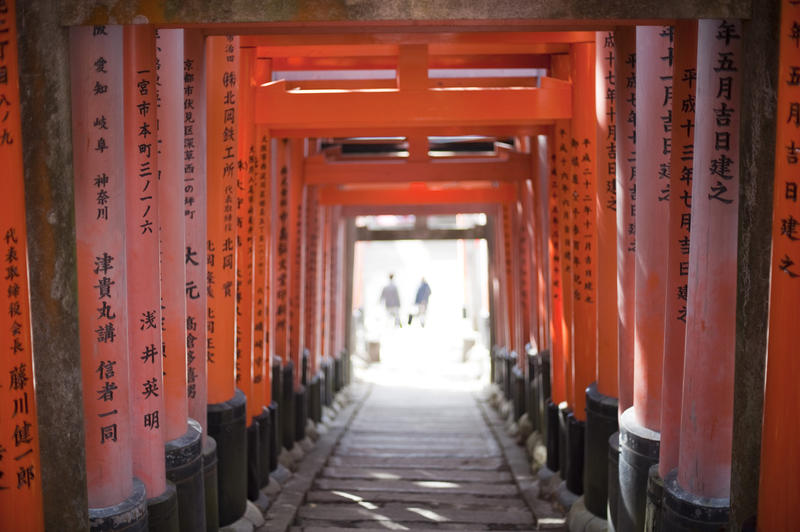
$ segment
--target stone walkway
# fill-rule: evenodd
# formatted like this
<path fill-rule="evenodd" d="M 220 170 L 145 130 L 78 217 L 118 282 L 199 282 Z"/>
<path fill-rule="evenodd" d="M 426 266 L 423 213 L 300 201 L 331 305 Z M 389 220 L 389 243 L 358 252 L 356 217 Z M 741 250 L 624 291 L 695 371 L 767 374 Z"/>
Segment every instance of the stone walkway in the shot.
<path fill-rule="evenodd" d="M 535 530 L 534 517 L 519 491 L 500 447 L 477 404 L 475 391 L 452 389 L 439 390 L 375 384 L 322 469 L 314 480 L 291 528 L 292 532 L 316 532 L 409 530 L 512 531 Z"/>

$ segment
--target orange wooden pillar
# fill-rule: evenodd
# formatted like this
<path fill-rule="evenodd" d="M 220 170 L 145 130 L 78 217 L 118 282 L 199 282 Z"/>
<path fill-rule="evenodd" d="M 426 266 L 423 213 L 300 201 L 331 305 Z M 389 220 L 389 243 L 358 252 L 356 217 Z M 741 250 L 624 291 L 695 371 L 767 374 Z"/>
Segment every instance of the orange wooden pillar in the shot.
<path fill-rule="evenodd" d="M 800 266 L 800 247 L 796 227 L 799 219 L 797 167 L 800 161 L 796 147 L 800 145 L 800 87 L 796 78 L 800 61 L 800 47 L 792 37 L 792 28 L 800 22 L 800 6 L 784 0 L 781 4 L 779 79 L 777 108 L 778 126 L 776 144 L 769 332 L 762 440 L 757 524 L 760 531 L 791 529 L 797 521 L 796 515 L 800 502 L 800 486 L 796 481 L 800 468 L 800 455 L 797 451 L 798 427 L 794 420 L 800 400 L 800 390 L 797 385 L 797 377 L 800 373 L 795 336 L 800 317 Z"/>
<path fill-rule="evenodd" d="M 597 292 L 596 315 L 597 345 L 596 374 L 597 380 L 588 387 L 586 393 L 586 427 L 584 496 L 586 508 L 598 517 L 606 518 L 608 497 L 608 439 L 618 430 L 617 373 L 617 334 L 616 237 L 616 89 L 617 85 L 615 72 L 616 50 L 613 32 L 596 32 L 595 37 L 595 66 L 596 180 L 595 206 L 597 223 L 596 270 L 596 288 Z"/>
<path fill-rule="evenodd" d="M 157 32 L 156 47 L 157 62 L 159 187 L 158 204 L 158 218 L 161 264 L 161 321 L 164 362 L 164 397 L 166 416 L 165 430 L 167 477 L 175 483 L 178 493 L 181 526 L 188 529 L 199 529 L 206 526 L 204 483 L 202 464 L 202 427 L 194 420 L 188 419 L 187 358 L 186 266 L 184 160 L 185 156 L 184 119 L 184 31 L 179 29 L 162 29 Z"/>
<path fill-rule="evenodd" d="M 636 128 L 637 214 L 635 231 L 636 241 L 634 350 L 634 407 L 623 412 L 620 421 L 620 456 L 619 467 L 620 489 L 619 526 L 624 530 L 644 527 L 647 482 L 650 466 L 658 461 L 664 333 L 664 315 L 666 300 L 667 250 L 669 203 L 668 186 L 670 174 L 673 40 L 672 28 L 668 26 L 641 26 L 636 28 Z"/>
<path fill-rule="evenodd" d="M 4 190 L 0 215 L 0 233 L 3 238 L 0 248 L 5 259 L 5 272 L 3 288 L 0 292 L 2 345 L 5 352 L 0 365 L 4 385 L 0 390 L 0 510 L 0 530 L 44 531 L 40 461 L 31 337 L 23 167 L 15 2 L 10 1 L 0 19 L 0 29 L 9 40 L 0 63 L 7 75 L 7 81 L 0 93 L 5 104 L 3 116 L 0 120 L 0 161 L 4 170 Z"/>
<path fill-rule="evenodd" d="M 572 248 L 573 220 L 573 188 L 570 173 L 570 126 L 568 121 L 558 121 L 555 126 L 556 130 L 556 158 L 559 187 L 559 210 L 558 247 L 560 256 L 562 307 L 561 320 L 557 325 L 560 329 L 562 350 L 560 363 L 564 378 L 564 401 L 558 404 L 559 410 L 559 442 L 558 447 L 559 471 L 563 479 L 567 479 L 568 453 L 566 437 L 567 424 L 566 419 L 574 402 L 573 347 L 573 310 L 574 306 L 573 287 L 574 279 L 573 274 L 574 268 Z"/>
<path fill-rule="evenodd" d="M 183 112 L 183 32 L 179 30 L 160 30 L 157 35 L 158 133 L 159 170 L 158 219 L 161 259 L 161 272 L 162 340 L 164 348 L 164 374 L 166 419 L 165 428 L 165 440 L 169 441 L 183 436 L 187 430 L 188 408 L 186 374 L 186 359 L 185 242 L 183 174 L 184 163 Z"/>
<path fill-rule="evenodd" d="M 184 30 L 183 95 L 183 206 L 185 237 L 186 364 L 188 417 L 200 426 L 202 442 L 202 459 L 204 482 L 206 524 L 219 522 L 217 506 L 208 502 L 217 500 L 216 467 L 216 441 L 208 436 L 207 409 L 207 329 L 208 292 L 207 287 L 208 259 L 207 219 L 206 96 L 206 72 L 204 46 L 204 36 L 200 30 Z"/>
<path fill-rule="evenodd" d="M 684 351 L 687 304 L 689 254 L 694 140 L 697 51 L 697 21 L 679 21 L 675 27 L 675 37 L 672 114 L 673 118 L 671 168 L 669 187 L 669 222 L 667 288 L 662 389 L 666 392 L 661 405 L 661 430 L 659 462 L 659 475 L 663 478 L 678 465 L 678 449 L 680 429 L 681 403 L 677 394 L 666 397 L 670 390 L 681 390 L 683 383 Z"/>
<path fill-rule="evenodd" d="M 253 376 L 254 398 L 261 406 L 262 412 L 259 416 L 261 446 L 260 477 L 261 486 L 265 487 L 269 482 L 271 473 L 277 466 L 277 435 L 275 426 L 277 419 L 277 405 L 272 398 L 271 331 L 270 308 L 270 243 L 273 238 L 271 231 L 270 175 L 271 163 L 271 143 L 268 129 L 257 125 L 255 134 L 256 148 L 255 160 L 256 172 L 254 195 L 254 250 L 255 258 L 254 283 L 255 291 L 254 314 L 254 369 Z M 256 81 L 270 78 L 270 66 L 268 61 L 256 60 Z"/>
<path fill-rule="evenodd" d="M 737 284 L 739 138 L 741 50 L 741 25 L 738 21 L 718 20 L 700 20 L 698 26 L 697 84 L 693 183 L 685 354 L 678 470 L 665 477 L 664 523 L 667 528 L 691 525 L 708 531 L 727 526 L 731 470 L 736 296 Z"/>
<path fill-rule="evenodd" d="M 282 383 L 273 389 L 273 395 L 279 394 L 280 443 L 283 448 L 291 450 L 294 444 L 294 413 L 293 409 L 294 399 L 294 364 L 291 358 L 289 349 L 289 338 L 290 324 L 289 315 L 290 299 L 290 245 L 289 160 L 289 139 L 280 139 L 276 144 L 276 172 L 273 176 L 274 206 L 274 240 L 271 244 L 274 282 L 274 293 L 270 291 L 270 297 L 274 299 L 274 333 L 273 351 L 281 363 L 280 374 L 275 380 Z"/>
<path fill-rule="evenodd" d="M 548 258 L 548 287 L 550 354 L 549 374 L 550 382 L 550 397 L 546 400 L 545 409 L 547 460 L 547 468 L 557 472 L 560 466 L 559 447 L 559 405 L 566 402 L 566 386 L 565 377 L 563 324 L 563 300 L 564 264 L 562 260 L 561 243 L 562 220 L 561 215 L 562 204 L 560 190 L 562 186 L 560 175 L 559 148 L 557 134 L 552 134 L 547 137 L 547 170 L 548 174 L 547 197 L 548 231 L 546 238 Z"/>
<path fill-rule="evenodd" d="M 614 32 L 616 50 L 615 73 L 616 87 L 615 91 L 617 115 L 615 127 L 616 135 L 616 260 L 617 314 L 618 418 L 633 405 L 635 296 L 636 216 L 636 33 L 635 27 L 617 27 Z M 609 520 L 614 527 L 618 527 L 619 479 L 619 432 L 609 438 L 609 476 L 611 480 L 609 487 Z"/>
<path fill-rule="evenodd" d="M 164 440 L 166 427 L 163 378 L 159 244 L 159 184 L 157 117 L 155 30 L 149 25 L 129 25 L 124 27 L 124 116 L 125 138 L 125 251 L 127 274 L 128 312 L 128 347 L 132 389 L 132 431 L 137 444 L 133 446 L 133 472 L 144 484 L 148 498 L 154 507 L 147 509 L 160 520 L 169 521 L 158 507 L 160 502 L 173 507 L 172 518 L 177 519 L 175 504 L 175 488 L 166 484 Z"/>
<path fill-rule="evenodd" d="M 254 281 L 255 271 L 255 197 L 257 162 L 256 158 L 254 114 L 255 66 L 256 59 L 255 48 L 241 48 L 238 75 L 238 106 L 239 118 L 237 131 L 238 153 L 237 192 L 236 289 L 237 296 L 236 357 L 236 386 L 243 391 L 247 401 L 247 447 L 248 471 L 247 486 L 248 498 L 254 501 L 264 497 L 260 492 L 261 482 L 261 428 L 257 417 L 263 414 L 263 404 L 256 399 L 256 386 L 253 380 L 257 372 L 255 361 L 256 355 L 254 347 L 255 287 Z"/>
<path fill-rule="evenodd" d="M 616 220 L 618 339 L 618 398 L 620 415 L 633 405 L 634 328 L 635 318 L 635 267 L 636 173 L 636 30 L 632 27 L 620 27 L 614 33 L 616 46 L 617 114 L 616 130 L 617 134 L 616 168 L 617 176 L 616 188 L 617 216 Z"/>
<path fill-rule="evenodd" d="M 246 398 L 235 386 L 234 357 L 235 353 L 236 299 L 235 273 L 236 231 L 237 146 L 239 45 L 237 36 L 210 36 L 206 38 L 207 150 L 207 191 L 208 337 L 207 352 L 208 374 L 208 433 L 216 440 L 218 463 L 219 526 L 235 522 L 244 512 L 246 504 Z"/>
<path fill-rule="evenodd" d="M 303 346 L 303 318 L 304 274 L 303 269 L 305 253 L 303 236 L 305 231 L 305 189 L 303 181 L 303 165 L 306 143 L 305 139 L 290 139 L 288 146 L 288 207 L 289 215 L 288 220 L 289 240 L 288 252 L 289 262 L 289 301 L 288 316 L 289 320 L 287 356 L 291 359 L 294 370 L 290 383 L 284 382 L 286 389 L 284 394 L 292 393 L 290 399 L 293 403 L 293 430 L 283 436 L 298 441 L 305 437 L 305 388 L 302 382 L 303 374 L 302 356 Z"/>
<path fill-rule="evenodd" d="M 595 104 L 593 96 L 595 67 L 594 42 L 571 44 L 570 57 L 570 74 L 573 90 L 573 116 L 571 123 L 569 174 L 572 198 L 571 240 L 573 319 L 573 357 L 572 361 L 573 383 L 571 413 L 567 417 L 567 445 L 568 453 L 566 481 L 567 487 L 571 492 L 579 495 L 583 493 L 583 473 L 586 408 L 586 389 L 596 378 L 596 354 L 597 348 L 596 325 L 597 318 L 596 309 L 597 294 L 596 269 L 597 226 L 595 202 L 596 190 L 596 129 Z"/>
<path fill-rule="evenodd" d="M 121 26 L 96 26 L 92 27 L 74 27 L 70 30 L 73 133 L 73 151 L 79 316 L 84 404 L 88 496 L 90 520 L 93 526 L 101 526 L 109 507 L 122 505 L 109 512 L 129 521 L 134 527 L 146 517 L 144 485 L 133 477 L 131 415 L 130 365 L 126 341 L 128 334 L 126 289 L 125 240 L 125 178 L 123 98 L 123 30 Z M 15 431 L 18 443 L 28 445 L 32 444 L 34 424 L 16 424 Z"/>
<path fill-rule="evenodd" d="M 271 209 L 270 198 L 271 142 L 268 128 L 255 124 L 255 154 L 254 158 L 255 174 L 253 213 L 254 219 L 254 280 L 253 377 L 254 400 L 260 405 L 261 412 L 257 417 L 260 428 L 260 484 L 263 488 L 269 483 L 271 471 L 277 467 L 277 435 L 275 425 L 277 414 L 277 404 L 272 402 L 272 367 L 270 361 L 271 346 L 269 292 L 270 247 Z M 256 58 L 253 75 L 253 81 L 256 86 L 271 81 L 272 68 L 271 59 Z"/>

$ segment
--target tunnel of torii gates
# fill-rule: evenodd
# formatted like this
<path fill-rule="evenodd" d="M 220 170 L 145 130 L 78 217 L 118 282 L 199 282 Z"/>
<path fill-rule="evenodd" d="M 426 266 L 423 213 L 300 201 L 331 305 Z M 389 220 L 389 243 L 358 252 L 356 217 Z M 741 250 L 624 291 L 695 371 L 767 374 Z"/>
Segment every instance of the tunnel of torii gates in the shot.
<path fill-rule="evenodd" d="M 753 129 L 742 117 L 748 92 L 748 25 L 737 19 L 583 22 L 574 32 L 486 27 L 429 31 L 391 23 L 374 33 L 343 25 L 298 33 L 267 25 L 76 25 L 68 28 L 72 171 L 74 271 L 61 281 L 76 301 L 73 336 L 51 336 L 28 277 L 48 276 L 27 259 L 49 251 L 25 225 L 52 206 L 24 182 L 43 162 L 27 157 L 31 125 L 21 121 L 29 88 L 20 79 L 15 4 L 0 1 L 0 150 L 4 172 L 0 213 L 3 269 L 0 375 L 0 529 L 193 530 L 213 530 L 238 520 L 277 467 L 279 454 L 290 450 L 350 379 L 350 326 L 355 215 L 486 213 L 489 265 L 493 381 L 513 404 L 514 418 L 527 417 L 547 454 L 538 475 L 560 475 L 566 495 L 583 496 L 586 509 L 621 530 L 720 530 L 736 518 L 766 531 L 793 529 L 800 504 L 800 458 L 796 419 L 800 398 L 796 335 L 800 294 L 800 220 L 796 171 L 800 116 L 800 6 L 785 0 L 772 38 L 779 52 L 774 114 L 757 118 L 777 125 L 762 151 L 772 152 L 774 203 L 760 205 L 773 216 L 767 338 L 761 347 L 767 378 L 746 389 L 736 384 L 737 346 L 749 334 L 736 313 L 748 299 L 736 270 L 751 243 L 740 230 L 740 180 Z M 732 473 L 744 455 L 734 434 L 734 405 L 752 391 L 765 398 L 750 482 Z M 78 391 L 83 400 L 64 405 L 67 395 L 38 375 L 62 360 L 38 355 L 79 341 L 80 362 L 59 385 Z M 281 72 L 359 70 L 361 78 L 286 81 Z M 40 421 L 57 406 L 82 424 L 70 432 Z M 346 149 L 373 143 L 395 145 L 388 151 Z M 457 77 L 433 77 L 434 69 L 457 70 Z M 84 517 L 74 522 L 69 505 Z"/>

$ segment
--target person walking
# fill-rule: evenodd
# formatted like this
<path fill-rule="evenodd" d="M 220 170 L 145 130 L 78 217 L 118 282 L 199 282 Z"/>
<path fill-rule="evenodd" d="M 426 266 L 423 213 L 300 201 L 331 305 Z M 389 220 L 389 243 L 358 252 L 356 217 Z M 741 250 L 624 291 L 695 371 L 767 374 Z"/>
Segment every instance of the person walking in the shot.
<path fill-rule="evenodd" d="M 425 323 L 428 301 L 431 294 L 431 290 L 429 285 L 424 277 L 422 277 L 421 282 L 417 290 L 415 298 L 415 304 L 418 308 L 418 311 L 417 315 L 421 326 L 424 327 Z"/>
<path fill-rule="evenodd" d="M 394 274 L 390 273 L 389 276 L 389 282 L 383 289 L 381 293 L 380 300 L 384 305 L 388 314 L 394 321 L 394 326 L 399 327 L 403 327 L 399 316 L 400 306 L 399 292 L 394 282 Z"/>

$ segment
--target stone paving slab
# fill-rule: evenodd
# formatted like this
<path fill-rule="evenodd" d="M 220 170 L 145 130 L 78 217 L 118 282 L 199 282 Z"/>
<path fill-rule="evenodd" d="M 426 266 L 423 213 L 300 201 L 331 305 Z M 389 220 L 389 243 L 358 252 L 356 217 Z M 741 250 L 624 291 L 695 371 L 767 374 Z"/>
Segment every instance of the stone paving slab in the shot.
<path fill-rule="evenodd" d="M 298 515 L 299 519 L 324 519 L 336 521 L 390 520 L 398 524 L 415 523 L 445 523 L 519 525 L 533 525 L 534 521 L 530 512 L 525 510 L 492 511 L 483 509 L 479 510 L 468 510 L 461 508 L 432 507 L 421 504 L 403 504 L 391 503 L 378 506 L 371 503 L 362 503 L 362 505 L 320 504 L 308 504 L 301 508 Z"/>
<path fill-rule="evenodd" d="M 500 457 L 478 458 L 461 458 L 446 457 L 428 458 L 418 457 L 414 458 L 403 456 L 392 458 L 376 457 L 332 456 L 327 463 L 332 466 L 351 467 L 376 467 L 409 468 L 442 469 L 481 470 L 497 470 L 504 467 L 504 460 Z"/>
<path fill-rule="evenodd" d="M 509 497 L 488 497 L 481 495 L 473 495 L 438 493 L 408 493 L 386 492 L 368 492 L 357 490 L 351 490 L 347 492 L 311 490 L 306 497 L 306 503 L 319 503 L 344 502 L 356 500 L 362 500 L 376 504 L 392 502 L 437 504 L 455 506 L 470 506 L 476 508 L 486 507 L 491 508 L 517 508 L 524 509 L 528 507 L 522 499 Z"/>
<path fill-rule="evenodd" d="M 502 484 L 472 483 L 458 483 L 435 480 L 429 481 L 381 480 L 346 480 L 321 478 L 316 481 L 315 489 L 345 491 L 351 490 L 408 493 L 447 493 L 492 496 L 519 496 L 516 485 L 510 483 Z"/>
<path fill-rule="evenodd" d="M 509 472 L 483 471 L 475 471 L 455 469 L 439 469 L 435 470 L 404 468 L 369 468 L 347 467 L 326 467 L 322 473 L 323 477 L 334 479 L 378 479 L 401 480 L 442 480 L 454 482 L 509 482 L 513 480 Z"/>

